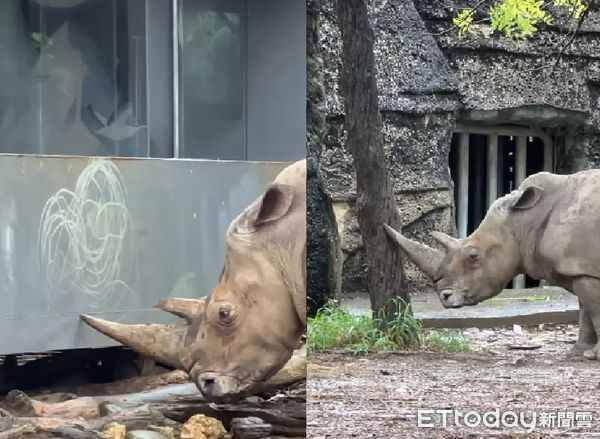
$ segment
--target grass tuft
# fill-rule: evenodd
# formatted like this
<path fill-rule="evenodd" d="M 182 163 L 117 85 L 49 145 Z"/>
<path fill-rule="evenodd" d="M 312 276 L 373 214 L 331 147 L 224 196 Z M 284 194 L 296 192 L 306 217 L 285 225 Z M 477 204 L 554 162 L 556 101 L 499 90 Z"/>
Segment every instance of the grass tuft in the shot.
<path fill-rule="evenodd" d="M 431 330 L 424 338 L 424 345 L 434 350 L 449 352 L 466 352 L 470 351 L 470 345 L 468 340 L 459 331 L 448 329 Z"/>
<path fill-rule="evenodd" d="M 323 308 L 319 309 L 314 317 L 308 319 L 307 340 L 307 347 L 309 352 L 322 351 L 337 349 L 347 349 L 355 354 L 380 351 L 392 351 L 404 349 L 420 345 L 421 322 L 411 314 L 409 306 L 398 306 L 402 303 L 395 300 L 395 305 L 400 311 L 393 320 L 384 322 L 382 312 L 375 321 L 371 316 L 363 315 L 353 315 L 342 309 L 337 301 L 329 301 Z"/>

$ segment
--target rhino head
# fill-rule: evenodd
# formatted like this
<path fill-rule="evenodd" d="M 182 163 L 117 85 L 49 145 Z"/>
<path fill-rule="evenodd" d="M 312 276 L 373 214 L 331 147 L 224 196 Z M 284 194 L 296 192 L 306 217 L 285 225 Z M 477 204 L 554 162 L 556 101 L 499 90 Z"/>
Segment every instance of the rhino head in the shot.
<path fill-rule="evenodd" d="M 514 231 L 517 224 L 522 230 L 522 214 L 537 203 L 542 193 L 541 188 L 531 187 L 524 190 L 515 191 L 495 201 L 492 205 L 478 228 L 467 238 L 457 239 L 437 231 L 431 232 L 431 236 L 440 244 L 444 251 L 435 249 L 407 238 L 386 224 L 384 226 L 387 234 L 399 247 L 403 249 L 418 267 L 434 281 L 442 305 L 447 308 L 456 308 L 475 304 L 499 294 L 512 278 L 523 271 L 521 253 L 516 235 Z"/>
<path fill-rule="evenodd" d="M 163 325 L 126 325 L 82 315 L 83 320 L 94 328 L 124 344 L 143 355 L 154 358 L 164 364 L 186 371 L 207 400 L 226 401 L 249 394 L 259 384 L 273 376 L 291 357 L 295 349 L 299 348 L 302 335 L 306 325 L 305 261 L 306 233 L 306 205 L 305 168 L 301 163 L 292 166 L 293 176 L 271 183 L 263 194 L 232 222 L 226 234 L 224 267 L 217 284 L 207 297 L 200 299 L 186 299 L 170 298 L 159 301 L 155 306 L 187 320 L 185 326 Z"/>

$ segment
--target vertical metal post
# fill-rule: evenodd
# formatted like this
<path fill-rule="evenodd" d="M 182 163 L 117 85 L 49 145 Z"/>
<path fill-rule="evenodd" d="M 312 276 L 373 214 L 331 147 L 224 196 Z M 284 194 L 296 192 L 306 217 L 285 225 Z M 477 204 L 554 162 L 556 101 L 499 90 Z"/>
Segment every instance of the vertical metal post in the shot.
<path fill-rule="evenodd" d="M 493 202 L 497 199 L 498 195 L 498 137 L 495 133 L 488 136 L 487 151 L 487 187 L 486 202 L 488 209 Z"/>
<path fill-rule="evenodd" d="M 543 170 L 549 172 L 553 172 L 553 155 L 554 155 L 552 139 L 548 137 L 540 138 L 544 145 Z M 539 283 L 539 287 L 543 287 L 548 285 L 548 281 L 542 278 Z"/>
<path fill-rule="evenodd" d="M 523 135 L 517 137 L 516 154 L 516 170 L 515 174 L 516 180 L 516 189 L 523 181 L 526 177 L 526 163 L 527 141 L 527 137 Z M 513 284 L 514 288 L 525 288 L 525 276 L 521 274 L 517 276 L 513 279 Z"/>
<path fill-rule="evenodd" d="M 516 184 L 515 190 L 521 184 L 526 177 L 526 163 L 527 141 L 527 136 L 517 136 L 516 155 L 516 170 L 515 175 L 516 179 L 515 186 Z"/>
<path fill-rule="evenodd" d="M 542 141 L 544 145 L 544 150 L 543 167 L 544 171 L 553 172 L 553 144 L 551 138 L 543 138 Z"/>
<path fill-rule="evenodd" d="M 180 25 L 179 14 L 180 8 L 179 6 L 180 0 L 172 0 L 173 7 L 172 12 L 172 34 L 173 44 L 172 48 L 173 52 L 173 108 L 173 129 L 174 137 L 173 141 L 174 149 L 173 154 L 175 158 L 179 158 L 181 153 L 180 148 L 180 136 L 179 129 L 180 125 L 179 90 L 179 57 Z"/>
<path fill-rule="evenodd" d="M 458 201 L 457 209 L 458 213 L 458 230 L 459 238 L 465 238 L 467 234 L 469 195 L 469 190 L 468 186 L 469 178 L 469 134 L 466 132 L 462 132 L 459 137 L 459 164 Z"/>

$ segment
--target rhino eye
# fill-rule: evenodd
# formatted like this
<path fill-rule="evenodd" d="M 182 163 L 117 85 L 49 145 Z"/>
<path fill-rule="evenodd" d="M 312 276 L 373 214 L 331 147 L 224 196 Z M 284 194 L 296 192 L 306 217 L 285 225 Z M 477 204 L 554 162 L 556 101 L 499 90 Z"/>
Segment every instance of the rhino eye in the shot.
<path fill-rule="evenodd" d="M 229 304 L 222 304 L 219 309 L 219 322 L 224 325 L 230 325 L 234 323 L 236 319 L 234 307 Z"/>
<path fill-rule="evenodd" d="M 481 255 L 481 251 L 477 248 L 473 246 L 468 246 L 466 249 L 467 262 L 473 265 L 478 263 L 480 259 Z"/>

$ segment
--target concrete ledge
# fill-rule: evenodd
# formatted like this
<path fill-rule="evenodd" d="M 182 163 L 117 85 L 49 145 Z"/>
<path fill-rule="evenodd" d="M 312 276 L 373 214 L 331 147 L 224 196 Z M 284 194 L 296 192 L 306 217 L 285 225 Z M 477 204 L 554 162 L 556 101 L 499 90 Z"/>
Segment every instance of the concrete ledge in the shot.
<path fill-rule="evenodd" d="M 423 327 L 430 328 L 468 328 L 472 327 L 483 328 L 488 328 L 508 326 L 513 324 L 526 325 L 532 325 L 558 323 L 569 323 L 578 322 L 578 310 L 564 310 L 562 311 L 534 312 L 528 314 L 497 316 L 459 317 L 441 317 L 427 316 L 423 317 L 417 313 L 416 316 L 421 319 Z"/>
<path fill-rule="evenodd" d="M 471 327 L 486 328 L 506 326 L 514 324 L 527 325 L 532 325 L 558 323 L 573 323 L 578 321 L 578 302 L 576 297 L 565 290 L 553 287 L 505 290 L 500 295 L 474 306 L 455 309 L 447 309 L 443 308 L 435 292 L 423 292 L 414 294 L 411 299 L 414 315 L 421 320 L 424 327 L 433 328 L 467 328 Z M 341 303 L 343 308 L 354 314 L 370 314 L 369 299 L 365 293 L 351 296 L 342 296 Z"/>

